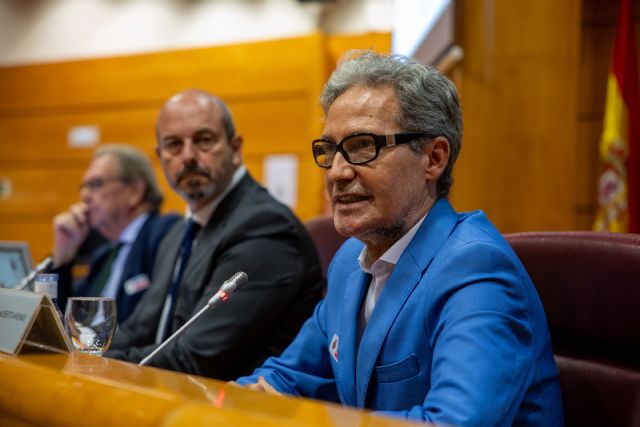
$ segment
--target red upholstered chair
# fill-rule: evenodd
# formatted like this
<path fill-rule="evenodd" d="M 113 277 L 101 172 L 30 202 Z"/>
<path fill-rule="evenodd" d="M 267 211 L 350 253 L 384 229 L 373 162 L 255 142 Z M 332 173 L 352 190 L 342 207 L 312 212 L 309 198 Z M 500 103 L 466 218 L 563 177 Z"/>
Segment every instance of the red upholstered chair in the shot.
<path fill-rule="evenodd" d="M 346 239 L 346 237 L 339 235 L 335 229 L 331 215 L 323 215 L 314 218 L 306 222 L 305 226 L 316 246 L 320 259 L 323 271 L 323 275 L 326 279 L 327 268 L 335 253 Z"/>
<path fill-rule="evenodd" d="M 640 235 L 611 233 L 581 232 L 534 232 L 509 234 L 505 236 L 529 272 L 544 305 L 551 333 L 553 347 L 560 374 L 567 426 L 640 426 Z"/>

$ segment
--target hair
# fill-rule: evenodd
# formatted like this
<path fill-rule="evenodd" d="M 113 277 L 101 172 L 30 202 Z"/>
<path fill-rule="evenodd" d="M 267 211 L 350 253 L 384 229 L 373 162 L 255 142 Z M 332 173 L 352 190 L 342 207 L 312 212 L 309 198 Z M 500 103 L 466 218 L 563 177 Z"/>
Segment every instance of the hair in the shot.
<path fill-rule="evenodd" d="M 94 158 L 110 155 L 116 159 L 118 166 L 121 179 L 128 183 L 142 180 L 145 184 L 145 192 L 143 197 L 143 201 L 149 203 L 154 211 L 158 211 L 163 201 L 163 195 L 158 185 L 149 159 L 142 151 L 130 146 L 119 144 L 107 144 L 99 147 L 94 154 Z"/>
<path fill-rule="evenodd" d="M 186 92 L 191 92 L 196 94 L 202 97 L 207 100 L 212 104 L 217 104 L 221 108 L 223 117 L 222 118 L 223 124 L 225 128 L 227 138 L 230 143 L 235 135 L 235 127 L 232 116 L 230 110 L 225 102 L 220 98 L 206 91 L 197 89 L 191 89 Z"/>
<path fill-rule="evenodd" d="M 453 167 L 461 148 L 462 128 L 462 113 L 456 89 L 452 82 L 433 67 L 427 66 L 400 55 L 384 55 L 369 51 L 348 51 L 341 59 L 337 68 L 333 73 L 324 87 L 320 99 L 325 115 L 334 101 L 351 87 L 360 86 L 374 88 L 384 86 L 393 87 L 400 111 L 396 121 L 405 131 L 419 131 L 425 133 L 430 140 L 442 135 L 448 140 L 450 147 L 450 159 L 437 184 L 437 198 L 446 198 L 453 181 L 452 175 Z M 421 154 L 423 146 L 429 142 L 424 139 L 418 139 L 409 144 L 414 153 Z"/>
<path fill-rule="evenodd" d="M 225 101 L 218 97 L 206 91 L 199 89 L 186 89 L 171 97 L 164 105 L 166 106 L 168 102 L 176 96 L 181 95 L 195 95 L 206 100 L 208 102 L 213 105 L 218 105 L 222 112 L 222 120 L 228 142 L 231 143 L 236 134 L 235 126 L 231 112 Z M 156 124 L 156 136 L 159 143 L 159 131 L 158 124 Z"/>

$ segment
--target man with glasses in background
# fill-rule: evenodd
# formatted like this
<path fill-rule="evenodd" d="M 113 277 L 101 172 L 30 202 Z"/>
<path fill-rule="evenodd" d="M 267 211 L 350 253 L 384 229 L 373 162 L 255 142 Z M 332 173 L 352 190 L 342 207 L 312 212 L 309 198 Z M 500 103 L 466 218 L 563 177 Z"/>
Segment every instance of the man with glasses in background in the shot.
<path fill-rule="evenodd" d="M 352 237 L 337 252 L 328 271 L 328 293 L 292 343 L 279 357 L 270 359 L 250 377 L 239 378 L 238 383 L 252 389 L 328 400 L 400 417 L 456 426 L 557 426 L 563 423 L 560 387 L 543 308 L 529 276 L 510 247 L 481 211 L 458 214 L 446 200 L 452 181 L 452 168 L 461 148 L 462 114 L 454 85 L 437 71 L 402 57 L 379 55 L 368 51 L 343 62 L 326 83 L 321 99 L 326 118 L 323 137 L 312 142 L 313 155 L 319 167 L 325 168 L 325 181 L 333 206 L 334 225 L 340 234 Z"/>
<path fill-rule="evenodd" d="M 290 343 L 321 297 L 322 275 L 316 250 L 304 227 L 287 207 L 277 201 L 252 178 L 244 166 L 241 152 L 243 139 L 236 131 L 229 109 L 221 99 L 201 90 L 186 90 L 170 98 L 160 111 L 157 122 L 157 152 L 169 184 L 188 203 L 186 218 L 171 229 L 160 245 L 153 287 L 145 296 L 130 319 L 120 327 L 106 356 L 139 363 L 205 306 L 225 281 L 241 270 L 248 275 L 248 280 L 228 299 L 200 317 L 182 335 L 156 354 L 148 363 L 152 366 L 221 379 L 230 379 L 250 373 L 268 357 L 279 354 Z"/>
<path fill-rule="evenodd" d="M 96 150 L 94 157 L 84 175 L 80 191 L 80 201 L 71 206 L 68 211 L 58 214 L 53 221 L 54 236 L 53 263 L 53 272 L 59 274 L 58 297 L 60 308 L 64 311 L 67 298 L 71 296 L 108 296 L 116 300 L 118 323 L 126 320 L 151 283 L 158 244 L 169 228 L 180 218 L 176 215 L 159 216 L 159 211 L 163 198 L 148 158 L 137 149 L 123 145 L 112 144 L 102 146 Z M 89 270 L 87 276 L 73 283 L 72 273 L 78 253 L 93 228 L 109 241 L 96 248 L 89 260 Z"/>

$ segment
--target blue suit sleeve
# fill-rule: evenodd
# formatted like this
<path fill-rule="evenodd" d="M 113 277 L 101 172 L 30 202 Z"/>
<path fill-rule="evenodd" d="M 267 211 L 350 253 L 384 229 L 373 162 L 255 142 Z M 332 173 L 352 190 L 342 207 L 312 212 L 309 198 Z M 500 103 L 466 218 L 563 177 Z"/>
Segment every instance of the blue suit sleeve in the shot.
<path fill-rule="evenodd" d="M 260 375 L 278 391 L 289 395 L 310 397 L 330 401 L 339 402 L 339 398 L 327 348 L 327 339 L 325 327 L 325 318 L 326 314 L 324 301 L 321 301 L 315 308 L 313 316 L 306 321 L 295 339 L 287 349 L 278 357 L 271 357 L 250 376 L 238 378 L 237 382 L 242 385 L 255 383 Z"/>

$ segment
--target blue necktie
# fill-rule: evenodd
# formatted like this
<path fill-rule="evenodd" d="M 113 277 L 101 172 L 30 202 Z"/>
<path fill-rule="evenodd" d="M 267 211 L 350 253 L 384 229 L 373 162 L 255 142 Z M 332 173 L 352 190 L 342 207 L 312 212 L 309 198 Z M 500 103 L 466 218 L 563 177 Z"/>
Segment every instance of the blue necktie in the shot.
<path fill-rule="evenodd" d="M 171 326 L 173 322 L 173 316 L 175 309 L 177 296 L 181 281 L 189 259 L 195 238 L 201 226 L 191 218 L 186 225 L 181 247 L 178 270 L 177 274 L 174 274 L 174 279 L 169 290 L 169 294 L 171 295 L 171 303 L 167 319 L 164 337 L 170 336 Z"/>

